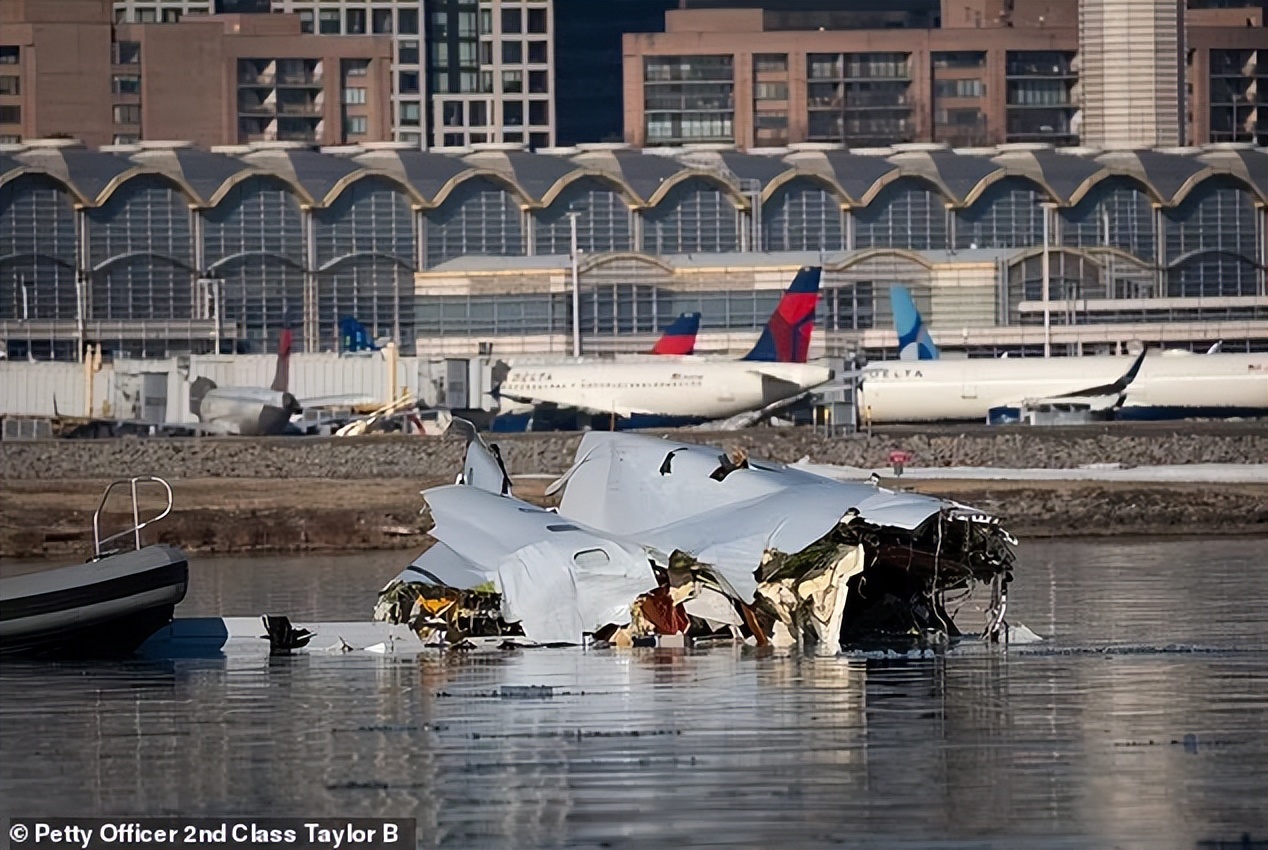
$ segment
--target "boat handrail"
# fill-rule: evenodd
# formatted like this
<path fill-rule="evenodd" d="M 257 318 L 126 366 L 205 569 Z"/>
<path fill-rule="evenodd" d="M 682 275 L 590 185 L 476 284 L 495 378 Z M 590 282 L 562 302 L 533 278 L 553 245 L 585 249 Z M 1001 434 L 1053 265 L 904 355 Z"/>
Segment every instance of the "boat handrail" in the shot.
<path fill-rule="evenodd" d="M 170 514 L 173 506 L 173 495 L 171 487 L 164 479 L 154 476 L 140 476 L 127 479 L 118 479 L 108 485 L 93 516 L 93 527 L 95 558 L 100 558 L 103 554 L 102 547 L 112 541 L 133 534 L 135 549 L 142 549 L 141 530 L 149 525 L 159 521 Z M 111 493 L 119 485 L 129 485 L 132 502 L 133 527 L 117 533 L 103 539 L 100 535 L 100 518 Z M 138 495 L 138 484 L 157 483 L 164 489 L 167 501 L 166 507 L 156 516 L 141 521 L 140 517 Z"/>

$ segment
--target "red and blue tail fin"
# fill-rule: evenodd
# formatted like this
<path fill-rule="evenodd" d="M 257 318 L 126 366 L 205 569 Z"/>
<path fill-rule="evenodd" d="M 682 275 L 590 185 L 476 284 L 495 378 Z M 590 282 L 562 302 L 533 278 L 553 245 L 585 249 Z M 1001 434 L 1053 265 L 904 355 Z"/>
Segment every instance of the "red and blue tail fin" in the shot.
<path fill-rule="evenodd" d="M 688 355 L 693 354 L 700 323 L 701 313 L 694 312 L 680 314 L 672 324 L 667 327 L 650 352 L 657 355 Z"/>
<path fill-rule="evenodd" d="M 755 347 L 742 360 L 754 361 L 805 363 L 808 359 L 809 346 L 814 323 L 821 276 L 821 267 L 802 267 L 797 273 L 765 327 Z"/>

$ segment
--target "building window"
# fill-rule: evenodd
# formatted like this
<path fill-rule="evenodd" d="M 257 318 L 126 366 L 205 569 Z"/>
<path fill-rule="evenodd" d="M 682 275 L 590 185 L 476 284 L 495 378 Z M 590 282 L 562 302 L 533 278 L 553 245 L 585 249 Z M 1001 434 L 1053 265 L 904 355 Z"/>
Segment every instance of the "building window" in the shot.
<path fill-rule="evenodd" d="M 400 124 L 408 126 L 418 126 L 420 123 L 420 104 L 416 102 L 404 102 L 400 104 Z"/>
<path fill-rule="evenodd" d="M 753 59 L 755 71 L 762 72 L 788 72 L 788 60 L 786 54 L 755 54 Z"/>
<path fill-rule="evenodd" d="M 404 65 L 415 65 L 419 64 L 419 44 L 417 40 L 403 40 L 399 42 L 398 53 L 398 63 Z"/>
<path fill-rule="evenodd" d="M 346 34 L 364 34 L 366 31 L 366 9 L 348 9 L 346 12 Z"/>
<path fill-rule="evenodd" d="M 502 34 L 513 34 L 522 32 L 521 19 L 521 9 L 517 8 L 504 8 L 501 13 Z"/>
<path fill-rule="evenodd" d="M 479 84 L 479 77 L 476 71 L 464 71 L 459 74 L 459 87 L 461 92 L 466 93 L 473 93 L 477 92 Z"/>
<path fill-rule="evenodd" d="M 20 78 L 16 76 L 0 76 L 0 95 L 20 95 Z"/>
<path fill-rule="evenodd" d="M 502 74 L 502 91 L 505 93 L 519 93 L 523 91 L 522 71 L 504 71 Z"/>
<path fill-rule="evenodd" d="M 523 139 L 523 135 L 522 132 L 504 132 L 503 137 L 503 141 L 509 143 L 522 143 Z"/>
<path fill-rule="evenodd" d="M 17 124 L 21 123 L 21 112 L 19 106 L 0 106 L 0 124 Z"/>
<path fill-rule="evenodd" d="M 178 23 L 182 16 L 182 11 L 178 9 L 164 9 L 162 12 L 162 19 L 164 23 Z"/>
<path fill-rule="evenodd" d="M 522 102 L 516 101 L 507 101 L 503 103 L 503 120 L 502 122 L 504 126 L 522 126 L 524 115 Z"/>
<path fill-rule="evenodd" d="M 474 39 L 477 35 L 477 18 L 475 12 L 459 12 L 458 17 L 458 34 L 461 39 Z"/>
<path fill-rule="evenodd" d="M 300 25 L 301 32 L 307 34 L 312 34 L 314 31 L 314 12 L 310 10 L 299 11 Z"/>
<path fill-rule="evenodd" d="M 449 93 L 451 90 L 448 71 L 435 71 L 430 74 L 431 84 L 431 93 Z"/>
<path fill-rule="evenodd" d="M 505 64 L 522 64 L 523 60 L 523 44 L 518 41 L 504 41 L 502 44 L 502 62 Z"/>
<path fill-rule="evenodd" d="M 344 123 L 346 135 L 366 135 L 369 122 L 365 116 L 347 116 Z"/>
<path fill-rule="evenodd" d="M 433 40 L 446 40 L 448 36 L 448 13 L 444 11 L 436 11 L 432 13 L 432 20 L 430 36 Z"/>
<path fill-rule="evenodd" d="M 481 71 L 479 78 L 479 92 L 488 94 L 493 92 L 494 88 L 493 81 L 493 71 Z"/>
<path fill-rule="evenodd" d="M 531 8 L 527 10 L 528 15 L 527 32 L 535 34 L 544 34 L 548 32 L 547 24 L 548 20 L 547 9 L 543 8 Z"/>
<path fill-rule="evenodd" d="M 479 56 L 480 64 L 486 66 L 493 64 L 492 41 L 481 41 L 479 47 Z"/>
<path fill-rule="evenodd" d="M 363 77 L 367 76 L 369 60 L 344 60 L 345 77 Z"/>
<path fill-rule="evenodd" d="M 397 21 L 399 34 L 418 34 L 419 30 L 419 18 L 417 10 L 411 9 L 399 9 Z"/>
<path fill-rule="evenodd" d="M 134 104 L 122 104 L 113 106 L 114 123 L 119 124 L 139 124 L 141 120 L 141 106 Z"/>
<path fill-rule="evenodd" d="M 470 133 L 470 140 L 473 144 L 478 143 L 484 143 L 488 141 L 488 133 Z"/>
<path fill-rule="evenodd" d="M 548 61 L 548 45 L 546 41 L 535 41 L 528 43 L 528 60 L 530 63 L 543 64 Z"/>
<path fill-rule="evenodd" d="M 549 101 L 529 101 L 529 124 L 538 126 L 549 125 L 550 121 L 549 108 Z"/>
<path fill-rule="evenodd" d="M 338 10 L 321 10 L 319 13 L 319 32 L 322 34 L 340 34 L 340 16 Z"/>
<path fill-rule="evenodd" d="M 9 64 L 19 64 L 20 48 L 17 46 L 0 46 L 0 65 Z"/>
<path fill-rule="evenodd" d="M 373 33 L 378 34 L 389 34 L 393 33 L 392 9 L 372 9 L 372 23 Z"/>
<path fill-rule="evenodd" d="M 480 34 L 484 35 L 491 34 L 493 30 L 492 23 L 492 11 L 487 9 L 482 9 L 480 12 Z"/>
<path fill-rule="evenodd" d="M 135 75 L 114 75 L 112 79 L 112 86 L 114 94 L 123 95 L 140 95 L 140 77 Z"/>
<path fill-rule="evenodd" d="M 447 133 L 443 135 L 443 145 L 446 147 L 463 147 L 465 143 L 464 135 L 460 133 Z"/>
<path fill-rule="evenodd" d="M 530 136 L 530 147 L 535 148 L 533 149 L 548 147 L 550 146 L 549 138 L 549 134 L 545 133 L 532 133 Z"/>
<path fill-rule="evenodd" d="M 463 116 L 463 102 L 447 102 L 442 104 L 442 119 L 444 126 L 451 127 L 460 127 L 464 125 Z"/>
<path fill-rule="evenodd" d="M 756 83 L 754 89 L 754 95 L 756 100 L 775 100 L 780 101 L 788 99 L 788 83 L 780 82 L 778 83 Z"/>
<path fill-rule="evenodd" d="M 472 101 L 469 106 L 470 126 L 488 126 L 488 104 L 483 101 Z"/>
<path fill-rule="evenodd" d="M 359 87 L 349 87 L 344 90 L 344 103 L 349 105 L 366 104 L 366 89 Z"/>
<path fill-rule="evenodd" d="M 136 42 L 122 41 L 115 44 L 115 64 L 119 64 L 123 65 L 140 63 L 140 44 Z"/>
<path fill-rule="evenodd" d="M 458 63 L 460 67 L 464 67 L 473 68 L 478 66 L 477 55 L 477 42 L 465 41 L 458 44 Z"/>
<path fill-rule="evenodd" d="M 547 71 L 529 71 L 529 93 L 549 93 L 549 76 Z"/>
<path fill-rule="evenodd" d="M 985 93 L 985 87 L 980 79 L 958 79 L 956 80 L 939 80 L 935 82 L 935 96 L 939 98 L 981 98 Z"/>
<path fill-rule="evenodd" d="M 136 11 L 137 21 L 141 23 L 152 23 L 157 22 L 158 18 L 156 9 L 152 8 L 138 8 Z"/>
<path fill-rule="evenodd" d="M 415 94 L 420 92 L 420 74 L 416 71 L 400 71 L 398 74 L 398 92 L 402 94 Z"/>
<path fill-rule="evenodd" d="M 449 47 L 448 42 L 435 42 L 431 44 L 431 52 L 430 65 L 434 68 L 447 68 L 449 64 Z"/>
<path fill-rule="evenodd" d="M 113 136 L 112 143 L 116 145 L 125 145 L 134 144 L 140 141 L 140 137 L 136 134 L 131 133 L 127 134 L 116 134 Z"/>

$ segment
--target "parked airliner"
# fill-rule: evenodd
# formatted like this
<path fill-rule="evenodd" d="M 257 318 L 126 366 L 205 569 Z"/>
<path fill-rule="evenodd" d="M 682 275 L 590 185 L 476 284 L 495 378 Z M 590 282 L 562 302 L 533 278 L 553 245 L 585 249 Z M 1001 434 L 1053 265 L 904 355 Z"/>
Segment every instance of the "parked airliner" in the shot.
<path fill-rule="evenodd" d="M 292 416 L 302 413 L 303 407 L 288 390 L 289 360 L 292 344 L 292 331 L 286 329 L 281 332 L 275 377 L 270 387 L 230 387 L 220 388 L 209 378 L 199 377 L 192 384 L 189 392 L 191 413 L 197 416 L 202 430 L 211 433 L 249 436 L 272 435 L 285 433 Z"/>
<path fill-rule="evenodd" d="M 1016 408 L 1030 401 L 1087 396 L 1090 390 L 1114 383 L 1128 370 L 1134 359 L 1126 356 L 1080 356 L 1076 357 L 933 359 L 873 362 L 864 367 L 858 397 L 860 419 L 877 423 L 938 421 L 987 421 L 991 410 Z M 1268 415 L 1268 354 L 1195 354 L 1184 351 L 1152 352 L 1147 356 L 1114 413 L 1114 418 L 1134 420 Z M 899 310 L 895 301 L 896 326 Z"/>
<path fill-rule="evenodd" d="M 532 405 L 541 414 L 568 411 L 619 419 L 618 428 L 681 425 L 725 418 L 739 413 L 761 409 L 795 397 L 832 379 L 831 369 L 806 363 L 822 271 L 817 267 L 804 267 L 798 272 L 754 348 L 740 361 L 724 361 L 695 358 L 653 358 L 638 362 L 572 363 L 510 368 L 497 390 L 501 397 Z"/>

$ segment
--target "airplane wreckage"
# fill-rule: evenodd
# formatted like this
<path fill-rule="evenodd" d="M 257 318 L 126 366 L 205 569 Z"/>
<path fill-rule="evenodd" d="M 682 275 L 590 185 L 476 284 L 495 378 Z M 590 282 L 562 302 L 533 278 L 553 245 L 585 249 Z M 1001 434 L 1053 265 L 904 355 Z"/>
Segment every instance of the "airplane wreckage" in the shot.
<path fill-rule="evenodd" d="M 573 466 L 545 492 L 561 496 L 558 508 L 546 509 L 516 498 L 496 444 L 489 446 L 470 428 L 465 464 L 456 484 L 423 491 L 435 543 L 380 592 L 373 618 L 410 627 L 426 642 L 453 645 L 468 639 L 501 637 L 540 644 L 575 644 L 603 640 L 619 646 L 727 637 L 757 645 L 797 646 L 830 656 L 844 647 L 890 638 L 962 636 L 947 608 L 961 605 L 974 589 L 989 591 L 981 637 L 994 641 L 1007 638 L 1005 615 L 1016 542 L 991 515 L 953 501 L 860 483 L 846 483 L 717 448 L 619 432 L 588 432 L 580 442 Z"/>

